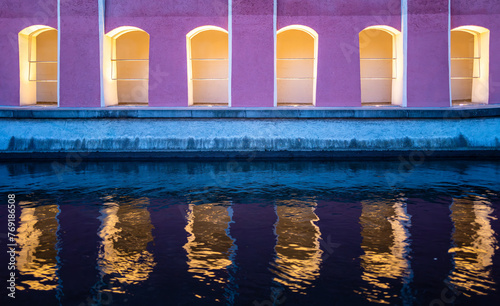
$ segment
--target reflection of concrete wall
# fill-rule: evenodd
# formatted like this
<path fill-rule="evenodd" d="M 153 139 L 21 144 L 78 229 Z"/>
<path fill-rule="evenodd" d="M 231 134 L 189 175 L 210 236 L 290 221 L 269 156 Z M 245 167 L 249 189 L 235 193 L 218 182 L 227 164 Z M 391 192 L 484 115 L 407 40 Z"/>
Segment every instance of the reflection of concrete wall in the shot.
<path fill-rule="evenodd" d="M 57 270 L 57 248 L 56 250 L 58 224 L 57 215 L 59 212 L 57 205 L 46 205 L 30 208 L 21 208 L 20 222 L 19 224 L 17 242 L 19 246 L 19 251 L 17 261 L 17 267 L 20 274 L 28 279 L 19 283 L 17 287 L 20 291 L 25 289 L 46 291 L 56 289 L 58 281 Z M 21 203 L 22 206 L 28 203 Z"/>
<path fill-rule="evenodd" d="M 275 249 L 276 257 L 272 265 L 273 267 L 272 271 L 276 276 L 273 280 L 297 292 L 304 290 L 311 286 L 313 281 L 319 277 L 322 251 L 320 249 L 319 239 L 321 234 L 317 225 L 315 224 L 319 219 L 315 212 L 315 203 L 295 200 L 289 201 L 277 201 L 276 211 L 278 219 L 275 225 L 275 231 L 277 238 Z"/>
<path fill-rule="evenodd" d="M 483 295 L 494 289 L 496 285 L 491 275 L 492 259 L 498 246 L 491 224 L 493 210 L 490 203 L 485 199 L 478 196 L 469 198 L 454 199 L 451 207 L 451 218 L 454 224 L 454 231 L 452 236 L 453 246 L 449 251 L 453 256 L 454 269 L 451 272 L 449 279 L 451 284 L 457 287 L 459 291 L 467 295 Z"/>
<path fill-rule="evenodd" d="M 403 201 L 387 200 L 379 201 L 366 201 L 362 202 L 362 213 L 360 218 L 362 242 L 361 247 L 365 253 L 361 256 L 362 279 L 367 283 L 357 292 L 363 295 L 369 302 L 384 303 L 389 303 L 389 299 L 399 295 L 400 291 L 392 286 L 389 281 L 393 280 L 404 285 L 408 283 L 411 272 L 409 257 L 409 237 L 410 217 L 406 211 L 406 205 Z"/>
<path fill-rule="evenodd" d="M 216 204 L 211 204 L 195 205 L 191 204 L 186 229 L 189 235 L 188 240 L 184 248 L 187 252 L 189 271 L 194 277 L 207 284 L 214 283 L 224 284 L 228 282 L 227 274 L 222 272 L 227 272 L 227 270 L 232 264 L 235 246 L 234 241 L 230 236 L 229 231 L 229 225 L 231 221 L 231 215 L 230 210 L 226 205 Z"/>
<path fill-rule="evenodd" d="M 102 240 L 101 249 L 99 253 L 98 265 L 101 273 L 109 275 L 112 282 L 116 281 L 123 284 L 136 284 L 141 282 L 147 280 L 155 265 L 154 256 L 147 250 L 148 244 L 153 241 L 152 230 L 153 228 L 147 208 L 143 207 L 144 201 L 136 201 L 138 202 L 118 205 L 114 203 L 105 203 L 104 207 L 101 211 L 101 226 L 98 233 Z"/>

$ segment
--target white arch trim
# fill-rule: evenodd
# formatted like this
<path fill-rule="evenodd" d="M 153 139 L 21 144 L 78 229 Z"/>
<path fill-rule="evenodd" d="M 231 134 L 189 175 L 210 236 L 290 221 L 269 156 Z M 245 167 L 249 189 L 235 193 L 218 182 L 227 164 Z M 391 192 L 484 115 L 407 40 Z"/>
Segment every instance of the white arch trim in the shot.
<path fill-rule="evenodd" d="M 375 25 L 373 26 L 369 26 L 363 29 L 362 31 L 366 30 L 375 29 L 384 31 L 393 35 L 398 35 L 402 33 L 398 30 L 392 27 L 384 25 Z"/>
<path fill-rule="evenodd" d="M 58 30 L 54 28 L 49 26 L 41 25 L 34 25 L 26 28 L 19 32 L 19 35 L 36 35 L 48 30 Z"/>
<path fill-rule="evenodd" d="M 285 31 L 290 30 L 300 30 L 305 32 L 312 36 L 314 39 L 318 39 L 318 33 L 313 29 L 307 26 L 301 25 L 291 25 L 284 27 L 277 31 L 277 34 L 279 34 Z"/>
<path fill-rule="evenodd" d="M 224 33 L 228 34 L 228 31 L 220 27 L 211 25 L 207 25 L 205 26 L 201 26 L 196 28 L 191 31 L 186 35 L 188 39 L 192 39 L 194 37 L 198 34 L 203 33 L 201 32 L 212 30 L 224 32 Z"/>
<path fill-rule="evenodd" d="M 116 39 L 125 34 L 134 31 L 140 31 L 145 33 L 149 35 L 146 31 L 137 27 L 129 26 L 123 26 L 116 28 L 108 32 L 106 35 L 115 39 Z"/>

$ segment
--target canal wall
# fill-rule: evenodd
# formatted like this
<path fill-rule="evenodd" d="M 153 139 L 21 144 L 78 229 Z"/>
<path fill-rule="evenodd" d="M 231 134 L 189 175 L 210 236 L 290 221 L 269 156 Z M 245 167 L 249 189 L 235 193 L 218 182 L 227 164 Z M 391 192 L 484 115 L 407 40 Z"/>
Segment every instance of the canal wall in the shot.
<path fill-rule="evenodd" d="M 0 159 L 27 158 L 65 157 L 69 152 L 81 152 L 83 157 L 91 158 L 144 157 L 148 158 L 163 157 L 180 158 L 246 156 L 251 152 L 256 157 L 333 157 L 356 158 L 363 156 L 392 157 L 417 151 L 436 156 L 500 156 L 500 107 L 489 106 L 481 108 L 427 109 L 366 108 L 362 109 L 301 109 L 297 108 L 281 109 L 210 109 L 206 108 L 172 109 L 131 108 L 113 109 L 75 109 L 5 108 L 0 110 Z"/>

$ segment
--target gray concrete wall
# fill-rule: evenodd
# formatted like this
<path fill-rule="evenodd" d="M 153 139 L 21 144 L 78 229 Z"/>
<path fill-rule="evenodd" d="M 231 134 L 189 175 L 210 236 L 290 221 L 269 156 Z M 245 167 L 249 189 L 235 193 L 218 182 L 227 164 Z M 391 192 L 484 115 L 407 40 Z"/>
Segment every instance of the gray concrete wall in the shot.
<path fill-rule="evenodd" d="M 398 115 L 391 110 L 384 111 L 376 110 L 370 114 L 369 110 L 362 110 L 358 113 L 345 110 L 350 116 L 336 116 L 333 110 L 311 112 L 304 118 L 284 110 L 273 112 L 266 110 L 246 117 L 239 113 L 220 112 L 213 110 L 193 114 L 193 110 L 185 110 L 189 113 L 156 110 L 156 114 L 140 110 L 119 110 L 104 112 L 92 111 L 84 112 L 80 110 L 72 112 L 28 110 L 23 114 L 17 111 L 9 115 L 9 110 L 0 110 L 0 155 L 14 157 L 29 153 L 36 157 L 48 153 L 86 152 L 115 153 L 168 153 L 172 156 L 183 157 L 187 153 L 203 153 L 207 156 L 223 153 L 270 152 L 278 156 L 307 154 L 305 152 L 344 152 L 347 157 L 354 152 L 376 152 L 382 156 L 394 152 L 428 151 L 459 152 L 490 151 L 497 155 L 500 150 L 500 116 L 495 115 L 496 107 L 483 115 L 477 111 L 455 113 L 442 109 L 414 112 L 406 110 Z"/>
<path fill-rule="evenodd" d="M 357 111 L 339 110 L 343 115 L 334 111 L 308 110 L 254 111 L 250 115 L 242 110 L 231 113 L 214 110 L 188 110 L 175 112 L 171 110 L 117 110 L 102 112 L 95 110 L 76 110 L 63 112 L 56 110 L 1 110 L 0 115 L 0 155 L 14 157 L 29 153 L 31 157 L 42 156 L 46 153 L 85 152 L 130 153 L 168 153 L 172 156 L 183 157 L 187 153 L 203 153 L 207 156 L 220 153 L 271 152 L 277 155 L 301 155 L 307 156 L 306 152 L 344 152 L 347 157 L 353 152 L 376 152 L 381 155 L 397 152 L 426 151 L 457 152 L 487 151 L 499 153 L 500 148 L 500 117 L 494 115 L 498 108 L 493 108 L 483 115 L 477 110 L 463 110 L 459 113 L 440 109 L 398 112 L 394 110 L 361 110 Z"/>

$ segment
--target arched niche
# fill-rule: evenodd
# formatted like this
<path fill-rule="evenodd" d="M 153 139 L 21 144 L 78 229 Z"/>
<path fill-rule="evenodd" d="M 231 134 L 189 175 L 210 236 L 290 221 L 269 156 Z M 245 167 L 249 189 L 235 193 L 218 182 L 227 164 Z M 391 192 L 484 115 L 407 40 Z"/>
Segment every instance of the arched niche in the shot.
<path fill-rule="evenodd" d="M 378 25 L 365 28 L 359 35 L 360 61 L 361 95 L 362 104 L 367 106 L 374 105 L 394 105 L 403 106 L 403 47 L 401 33 L 397 30 L 391 27 Z"/>
<path fill-rule="evenodd" d="M 125 26 L 113 30 L 105 35 L 104 46 L 103 74 L 104 88 L 104 96 L 105 106 L 122 105 L 148 105 L 149 99 L 149 53 L 150 37 L 148 33 L 141 29 L 135 27 Z"/>
<path fill-rule="evenodd" d="M 20 91 L 20 105 L 40 105 L 57 106 L 58 98 L 58 32 L 54 28 L 42 25 L 35 25 L 24 29 L 18 34 L 19 42 Z"/>
<path fill-rule="evenodd" d="M 451 32 L 450 52 L 451 58 L 451 91 L 452 103 L 456 105 L 474 103 L 478 103 L 487 104 L 489 99 L 489 30 L 485 28 L 477 26 L 464 26 L 453 29 Z"/>
<path fill-rule="evenodd" d="M 228 32 L 220 27 L 210 26 L 203 26 L 193 30 L 187 34 L 188 86 L 188 93 L 189 105 L 210 106 L 210 105 L 223 106 L 227 106 L 229 102 L 229 85 Z"/>
<path fill-rule="evenodd" d="M 277 77 L 277 106 L 284 106 L 311 105 L 316 105 L 317 53 L 318 55 L 318 34 L 312 29 L 308 27 L 300 25 L 292 25 L 280 29 L 277 33 L 277 57 L 276 61 Z"/>

